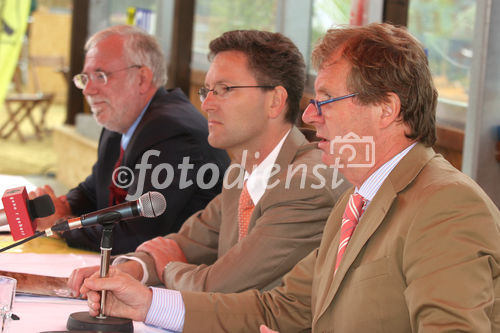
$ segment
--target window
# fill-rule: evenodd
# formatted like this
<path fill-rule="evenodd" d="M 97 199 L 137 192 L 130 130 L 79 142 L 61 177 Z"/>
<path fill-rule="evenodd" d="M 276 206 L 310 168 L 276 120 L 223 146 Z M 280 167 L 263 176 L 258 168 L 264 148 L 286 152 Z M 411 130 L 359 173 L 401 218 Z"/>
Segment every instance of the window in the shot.
<path fill-rule="evenodd" d="M 219 36 L 226 31 L 238 29 L 255 29 L 272 31 L 276 31 L 276 23 L 278 4 L 279 0 L 241 0 L 237 1 L 231 0 L 196 0 L 194 31 L 193 42 L 193 62 L 195 68 L 204 69 L 208 69 L 208 64 L 206 60 L 209 42 Z"/>
<path fill-rule="evenodd" d="M 410 0 L 408 27 L 409 31 L 421 41 L 428 55 L 430 67 L 439 93 L 438 120 L 462 128 L 465 121 L 465 112 L 469 99 L 470 73 L 473 53 L 472 44 L 476 6 L 476 0 Z"/>
<path fill-rule="evenodd" d="M 319 39 L 328 29 L 329 29 L 337 25 L 344 24 L 348 24 L 350 19 L 351 0 L 314 0 L 313 5 L 313 14 L 311 24 L 310 53 Z M 309 73 L 312 73 L 311 68 Z"/>
<path fill-rule="evenodd" d="M 209 42 L 226 31 L 237 29 L 255 29 L 271 31 L 278 31 L 286 35 L 294 41 L 303 54 L 304 58 L 308 63 L 311 50 L 319 38 L 327 29 L 336 25 L 349 23 L 351 0 L 241 0 L 237 1 L 231 0 L 196 0 L 192 64 L 192 68 L 204 70 L 208 69 L 207 55 Z"/>

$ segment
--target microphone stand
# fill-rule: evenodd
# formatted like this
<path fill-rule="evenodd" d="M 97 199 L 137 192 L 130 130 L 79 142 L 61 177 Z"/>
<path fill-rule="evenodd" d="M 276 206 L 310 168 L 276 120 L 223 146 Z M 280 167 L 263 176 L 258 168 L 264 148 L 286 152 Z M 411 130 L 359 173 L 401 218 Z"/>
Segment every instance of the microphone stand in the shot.
<path fill-rule="evenodd" d="M 80 330 L 106 332 L 133 332 L 133 324 L 131 319 L 106 316 L 104 312 L 106 297 L 106 290 L 101 290 L 100 310 L 99 314 L 95 317 L 90 316 L 88 312 L 77 312 L 70 314 L 67 323 L 67 329 L 76 331 Z M 113 235 L 112 231 L 115 223 L 121 219 L 121 215 L 119 213 L 111 212 L 104 215 L 100 223 L 103 227 L 103 231 L 101 239 L 101 248 L 100 277 L 105 277 L 108 275 L 110 262 L 110 256 L 112 248 Z"/>
<path fill-rule="evenodd" d="M 106 277 L 109 271 L 110 259 L 110 255 L 112 248 L 112 232 L 113 226 L 109 227 L 104 227 L 101 242 L 101 252 L 100 273 L 100 277 Z M 100 312 L 96 318 L 102 319 L 106 319 L 104 312 L 106 296 L 106 290 L 102 290 L 101 293 L 100 308 Z"/>

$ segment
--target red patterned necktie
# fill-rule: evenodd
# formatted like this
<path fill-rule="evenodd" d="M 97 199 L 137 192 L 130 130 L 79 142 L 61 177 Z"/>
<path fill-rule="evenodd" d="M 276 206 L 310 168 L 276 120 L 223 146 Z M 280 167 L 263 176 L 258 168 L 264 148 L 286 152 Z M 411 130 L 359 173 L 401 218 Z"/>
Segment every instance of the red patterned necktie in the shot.
<path fill-rule="evenodd" d="M 335 269 L 334 275 L 338 268 L 344 254 L 349 241 L 356 227 L 360 217 L 363 213 L 366 201 L 360 194 L 356 193 L 352 194 L 347 205 L 343 215 L 341 229 L 340 239 L 337 254 Z"/>
<path fill-rule="evenodd" d="M 246 182 L 245 180 L 244 186 L 239 199 L 238 213 L 239 225 L 239 241 L 246 236 L 248 232 L 248 227 L 251 215 L 255 207 L 247 189 Z"/>
<path fill-rule="evenodd" d="M 119 157 L 114 166 L 112 176 L 113 178 L 109 187 L 109 206 L 115 205 L 124 202 L 127 195 L 127 190 L 126 190 L 115 185 L 118 181 L 117 176 L 118 178 L 118 172 L 115 172 L 116 169 L 120 167 L 123 159 L 124 153 L 124 149 L 120 146 L 120 153 Z"/>

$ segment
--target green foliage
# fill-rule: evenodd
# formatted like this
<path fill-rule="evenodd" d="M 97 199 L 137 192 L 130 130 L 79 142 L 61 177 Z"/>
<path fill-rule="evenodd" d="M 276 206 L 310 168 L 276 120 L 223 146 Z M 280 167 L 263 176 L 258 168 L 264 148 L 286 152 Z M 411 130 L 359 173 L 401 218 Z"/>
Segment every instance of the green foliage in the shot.
<path fill-rule="evenodd" d="M 410 0 L 408 29 L 423 45 L 427 49 L 430 67 L 441 96 L 456 100 L 467 101 L 467 92 L 470 82 L 470 68 L 472 60 L 472 46 L 476 6 L 476 0 Z"/>
<path fill-rule="evenodd" d="M 342 24 L 346 24 L 349 22 L 350 14 L 351 0 L 314 0 L 313 5 L 313 13 L 311 35 L 311 46 L 313 46 L 318 40 L 328 29 L 336 25 Z"/>

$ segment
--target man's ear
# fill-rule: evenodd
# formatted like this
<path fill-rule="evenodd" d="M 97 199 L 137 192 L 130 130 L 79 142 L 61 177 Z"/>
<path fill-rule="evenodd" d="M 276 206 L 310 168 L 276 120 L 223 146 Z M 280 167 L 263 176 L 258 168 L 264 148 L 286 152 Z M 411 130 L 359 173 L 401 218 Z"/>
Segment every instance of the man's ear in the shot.
<path fill-rule="evenodd" d="M 152 83 L 153 78 L 153 74 L 150 68 L 146 67 L 147 66 L 143 66 L 139 68 L 139 89 L 140 93 L 144 93 L 148 91 L 149 90 Z"/>
<path fill-rule="evenodd" d="M 398 95 L 392 92 L 387 94 L 387 101 L 381 103 L 381 110 L 379 122 L 379 128 L 385 128 L 397 121 L 399 121 L 400 113 L 400 106 L 401 108 L 400 100 Z"/>
<path fill-rule="evenodd" d="M 286 90 L 283 86 L 277 86 L 272 90 L 271 101 L 270 99 L 269 117 L 273 119 L 276 118 L 286 110 L 286 104 L 288 96 L 288 94 Z"/>

